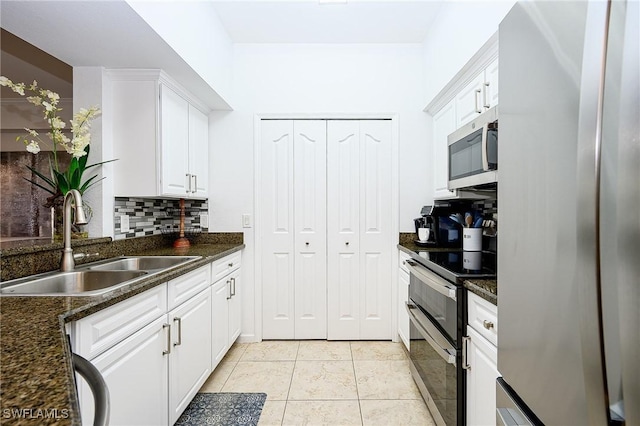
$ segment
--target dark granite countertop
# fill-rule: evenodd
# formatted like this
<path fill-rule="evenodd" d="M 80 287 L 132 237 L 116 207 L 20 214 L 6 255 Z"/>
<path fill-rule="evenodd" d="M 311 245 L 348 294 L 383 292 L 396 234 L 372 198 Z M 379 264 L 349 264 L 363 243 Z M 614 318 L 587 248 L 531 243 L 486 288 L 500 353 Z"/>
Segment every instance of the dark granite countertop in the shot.
<path fill-rule="evenodd" d="M 479 280 L 466 280 L 463 286 L 473 293 L 484 299 L 497 306 L 497 280 L 477 279 Z"/>
<path fill-rule="evenodd" d="M 124 253 L 120 249 L 118 255 L 186 255 L 203 256 L 199 260 L 101 295 L 90 297 L 29 297 L 7 296 L 0 297 L 0 375 L 2 382 L 0 389 L 0 423 L 16 425 L 52 424 L 61 425 L 79 425 L 80 421 L 70 356 L 70 350 L 65 331 L 65 323 L 82 318 L 232 253 L 244 249 L 244 244 L 236 239 L 215 241 L 214 237 L 205 243 L 192 245 L 188 250 L 177 253 L 172 247 L 150 246 L 146 244 L 131 244 Z M 11 261 L 19 262 L 20 254 L 24 254 L 24 247 L 7 247 L 3 245 L 1 256 L 17 256 Z M 37 254 L 38 249 L 30 246 L 31 253 Z M 117 244 L 108 240 L 109 246 Z M 50 244 L 42 250 L 51 249 Z"/>

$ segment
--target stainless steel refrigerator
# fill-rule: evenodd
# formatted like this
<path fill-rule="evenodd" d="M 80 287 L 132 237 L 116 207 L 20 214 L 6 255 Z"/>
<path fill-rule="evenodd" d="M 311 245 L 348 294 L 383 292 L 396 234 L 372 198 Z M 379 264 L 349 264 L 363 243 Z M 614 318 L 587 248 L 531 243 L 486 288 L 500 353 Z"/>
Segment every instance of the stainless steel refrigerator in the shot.
<path fill-rule="evenodd" d="M 640 4 L 638 0 L 623 1 L 530 1 L 516 4 L 499 26 L 499 80 L 500 88 L 498 279 L 498 351 L 497 424 L 598 425 L 617 424 L 640 425 Z"/>

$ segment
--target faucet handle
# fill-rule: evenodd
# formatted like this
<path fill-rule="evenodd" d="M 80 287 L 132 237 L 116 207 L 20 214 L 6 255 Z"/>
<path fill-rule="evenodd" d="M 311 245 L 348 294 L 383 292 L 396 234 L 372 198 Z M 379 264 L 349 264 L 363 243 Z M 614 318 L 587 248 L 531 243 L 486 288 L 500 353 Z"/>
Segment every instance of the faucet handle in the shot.
<path fill-rule="evenodd" d="M 73 256 L 74 260 L 82 260 L 100 256 L 100 253 L 98 252 L 94 252 L 96 253 L 74 253 Z"/>

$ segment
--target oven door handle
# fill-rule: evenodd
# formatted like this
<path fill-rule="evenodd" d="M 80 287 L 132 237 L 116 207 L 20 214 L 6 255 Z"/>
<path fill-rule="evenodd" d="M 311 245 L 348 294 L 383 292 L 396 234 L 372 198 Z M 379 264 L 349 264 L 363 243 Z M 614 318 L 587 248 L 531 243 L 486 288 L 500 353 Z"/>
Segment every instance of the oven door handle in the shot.
<path fill-rule="evenodd" d="M 435 327 L 431 325 L 427 317 L 421 312 L 417 306 L 406 302 L 406 309 L 413 324 L 424 338 L 441 357 L 449 364 L 456 365 L 456 352 L 455 348 L 445 341 L 444 337 L 433 337 L 440 334 Z M 433 333 L 429 333 L 428 329 L 433 329 Z"/>
<path fill-rule="evenodd" d="M 414 275 L 421 281 L 439 293 L 453 300 L 457 300 L 456 294 L 457 288 L 454 286 L 449 284 L 443 279 L 432 273 L 426 268 L 418 264 L 416 261 L 409 259 L 406 263 L 410 272 Z"/>

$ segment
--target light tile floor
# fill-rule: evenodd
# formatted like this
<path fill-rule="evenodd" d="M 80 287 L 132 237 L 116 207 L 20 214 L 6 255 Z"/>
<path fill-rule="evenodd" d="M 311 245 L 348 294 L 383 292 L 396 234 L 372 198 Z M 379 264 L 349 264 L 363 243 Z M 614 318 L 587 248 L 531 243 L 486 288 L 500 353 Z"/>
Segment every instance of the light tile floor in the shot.
<path fill-rule="evenodd" d="M 435 424 L 409 372 L 409 362 L 401 343 L 383 342 L 286 341 L 264 341 L 260 343 L 234 345 L 203 386 L 200 392 L 265 392 L 267 397 L 258 425 L 330 425 L 334 426 L 361 425 L 413 425 L 430 426 Z"/>

